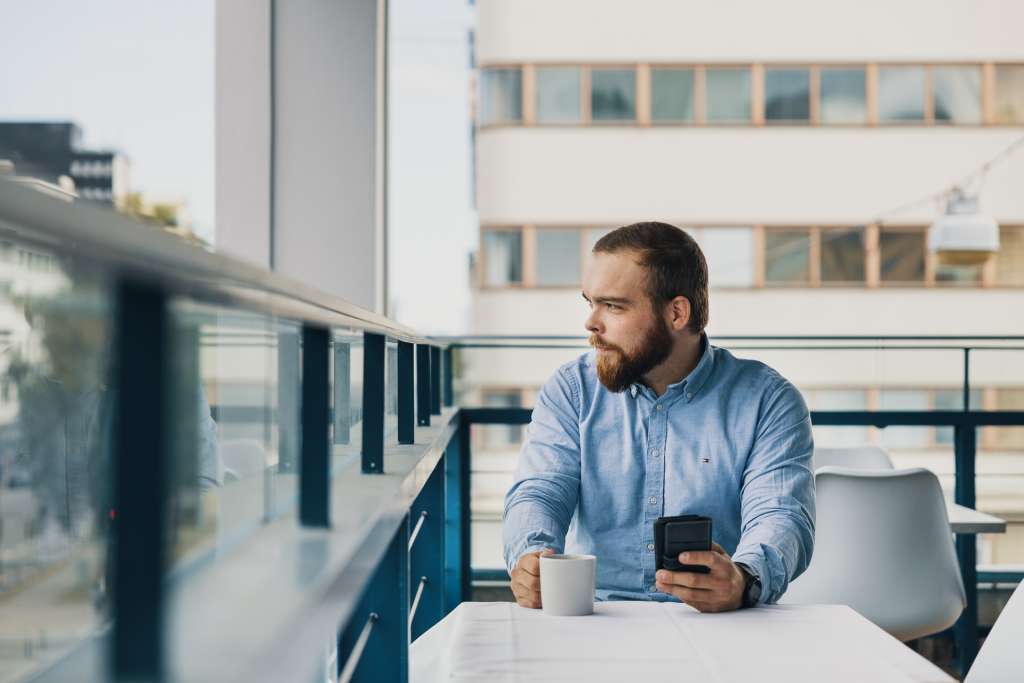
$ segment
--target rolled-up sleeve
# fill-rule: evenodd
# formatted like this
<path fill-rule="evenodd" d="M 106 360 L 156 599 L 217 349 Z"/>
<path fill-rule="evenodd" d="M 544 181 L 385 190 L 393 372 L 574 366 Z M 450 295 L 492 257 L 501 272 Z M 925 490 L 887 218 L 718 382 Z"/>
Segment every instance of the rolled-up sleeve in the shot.
<path fill-rule="evenodd" d="M 785 592 L 789 583 L 807 568 L 813 551 L 815 514 L 815 496 L 812 460 L 813 442 L 809 412 L 801 395 L 790 383 L 784 381 L 766 394 L 759 416 L 756 439 L 748 459 L 741 492 L 741 537 L 732 561 L 745 564 L 757 574 L 762 584 L 761 603 L 775 603 Z"/>
<path fill-rule="evenodd" d="M 579 392 L 577 383 L 567 369 L 563 368 L 553 375 L 539 393 L 518 461 L 513 483 L 505 498 L 503 521 L 504 560 L 510 573 L 522 554 L 550 547 L 560 551 L 564 549 L 565 537 L 579 498 L 580 474 Z"/>

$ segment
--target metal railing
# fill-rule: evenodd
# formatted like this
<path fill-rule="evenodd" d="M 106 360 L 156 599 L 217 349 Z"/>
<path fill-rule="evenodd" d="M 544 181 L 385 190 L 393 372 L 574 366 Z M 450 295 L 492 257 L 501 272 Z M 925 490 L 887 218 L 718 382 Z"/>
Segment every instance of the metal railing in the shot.
<path fill-rule="evenodd" d="M 100 627 L 34 676 L 33 680 L 309 680 L 312 675 L 360 681 L 407 680 L 409 642 L 452 610 L 469 592 L 467 439 L 458 412 L 452 409 L 451 352 L 443 342 L 426 338 L 390 320 L 266 270 L 199 249 L 124 216 L 84 203 L 66 203 L 0 180 L 0 239 L 51 253 L 68 273 L 84 267 L 102 272 L 112 298 L 111 375 L 102 388 L 110 408 L 112 488 L 107 543 L 110 610 Z M 198 383 L 199 326 L 172 320 L 172 302 L 181 298 L 231 311 L 262 314 L 295 325 L 299 338 L 278 348 L 302 379 L 294 404 L 299 416 L 295 507 L 250 528 L 229 544 L 173 561 L 168 552 L 169 498 L 176 458 L 194 456 L 195 424 L 178 419 L 180 382 Z M 362 339 L 362 403 L 355 425 L 361 433 L 358 467 L 332 473 L 332 413 L 341 399 L 332 385 L 333 329 L 357 330 Z M 397 445 L 385 440 L 386 344 L 397 343 Z M 237 408 L 218 404 L 212 412 L 221 419 Z M 61 287 L 54 297 L 71 296 L 74 283 Z M 278 422 L 287 411 L 279 404 L 272 419 Z M 411 576 L 416 578 L 415 596 L 410 593 Z"/>

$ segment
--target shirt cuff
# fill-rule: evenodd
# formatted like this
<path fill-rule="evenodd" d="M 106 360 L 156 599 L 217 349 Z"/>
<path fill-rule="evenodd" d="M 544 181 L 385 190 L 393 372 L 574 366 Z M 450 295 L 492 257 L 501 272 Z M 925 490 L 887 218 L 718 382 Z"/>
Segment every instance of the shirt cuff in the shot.
<path fill-rule="evenodd" d="M 742 564 L 758 579 L 761 585 L 761 592 L 755 605 L 761 605 L 769 602 L 769 598 L 772 594 L 772 581 L 767 568 L 767 564 L 763 556 L 755 552 L 748 552 L 733 556 L 732 560 L 734 564 Z"/>

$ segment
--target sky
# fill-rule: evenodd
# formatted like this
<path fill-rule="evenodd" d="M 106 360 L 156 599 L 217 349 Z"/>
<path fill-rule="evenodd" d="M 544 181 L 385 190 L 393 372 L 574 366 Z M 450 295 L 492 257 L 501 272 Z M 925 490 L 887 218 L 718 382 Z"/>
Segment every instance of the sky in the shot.
<path fill-rule="evenodd" d="M 177 0 L 172 3 L 132 0 L 0 0 L 0 21 L 5 28 L 0 63 L 0 120 L 73 121 L 83 129 L 83 147 L 121 152 L 130 159 L 130 187 L 152 201 L 184 201 L 196 233 L 216 243 L 214 155 L 215 118 L 214 89 L 214 0 Z M 468 32 L 473 19 L 467 0 L 391 0 L 389 255 L 391 316 L 425 333 L 464 332 L 469 300 L 468 257 L 477 240 L 471 193 Z"/>

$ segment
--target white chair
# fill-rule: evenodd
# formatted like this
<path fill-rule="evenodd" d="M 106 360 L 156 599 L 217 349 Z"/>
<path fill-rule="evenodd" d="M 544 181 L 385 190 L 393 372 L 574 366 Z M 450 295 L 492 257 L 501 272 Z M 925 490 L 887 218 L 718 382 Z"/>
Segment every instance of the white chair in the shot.
<path fill-rule="evenodd" d="M 954 623 L 967 603 L 940 485 L 935 475 L 926 469 L 889 470 L 858 470 L 850 468 L 825 467 L 816 471 L 817 505 L 815 546 L 808 570 L 791 584 L 780 602 L 787 604 L 846 604 L 895 637 L 905 641 L 941 631 Z"/>
<path fill-rule="evenodd" d="M 1024 677 L 1024 599 L 1024 582 L 1017 587 L 997 619 L 976 658 L 965 679 L 965 683 L 1019 683 Z"/>
<path fill-rule="evenodd" d="M 880 447 L 864 445 L 866 446 L 835 448 L 815 448 L 813 455 L 814 471 L 823 467 L 846 467 L 856 469 L 871 469 L 892 470 L 894 466 L 888 452 Z"/>

